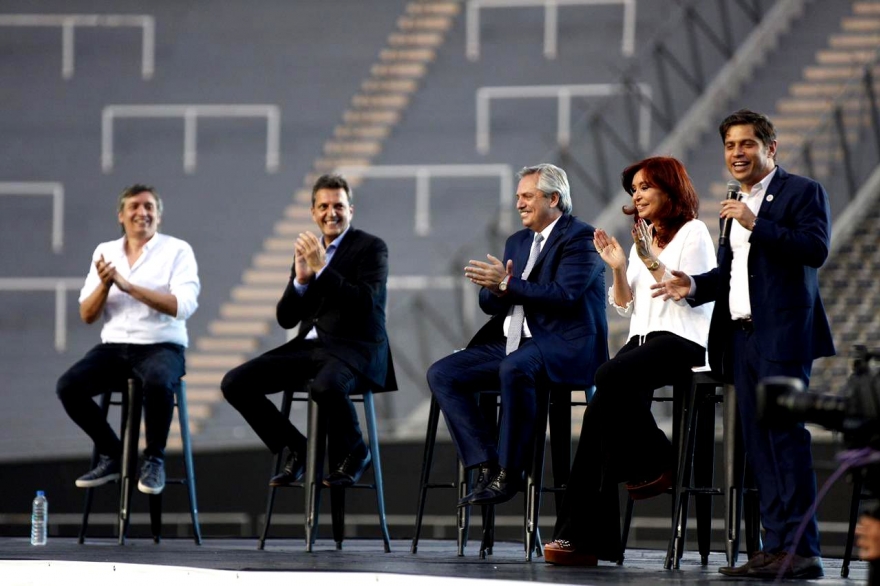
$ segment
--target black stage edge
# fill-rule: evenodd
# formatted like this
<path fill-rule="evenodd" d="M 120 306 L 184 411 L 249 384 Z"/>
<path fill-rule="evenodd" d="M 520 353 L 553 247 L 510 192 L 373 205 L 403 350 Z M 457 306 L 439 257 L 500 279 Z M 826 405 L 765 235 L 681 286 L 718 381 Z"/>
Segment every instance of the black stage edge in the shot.
<path fill-rule="evenodd" d="M 242 572 L 344 572 L 505 580 L 554 584 L 697 584 L 704 585 L 755 582 L 724 577 L 716 571 L 725 559 L 721 553 L 711 553 L 709 566 L 700 566 L 698 554 L 685 554 L 680 571 L 663 570 L 664 551 L 655 550 L 628 550 L 626 562 L 621 566 L 605 562 L 594 568 L 554 567 L 537 558 L 531 563 L 524 561 L 521 543 L 497 543 L 493 555 L 482 561 L 476 553 L 478 543 L 470 544 L 466 557 L 457 557 L 455 541 L 424 540 L 417 555 L 409 554 L 409 541 L 394 540 L 391 553 L 383 553 L 381 540 L 353 540 L 345 542 L 343 550 L 336 551 L 334 542 L 320 540 L 312 553 L 305 553 L 303 541 L 286 539 L 270 541 L 264 551 L 256 550 L 256 540 L 226 539 L 207 539 L 201 547 L 186 539 L 163 540 L 159 545 L 144 539 L 131 540 L 124 546 L 118 546 L 114 540 L 100 539 L 79 546 L 73 538 L 51 538 L 46 547 L 32 547 L 25 538 L 1 538 L 2 560 L 40 560 L 138 564 L 208 569 Z M 867 578 L 866 563 L 857 561 L 852 566 L 849 580 L 839 579 L 840 559 L 824 559 L 826 576 L 820 583 L 827 585 L 864 583 Z M 77 576 L 68 576 L 65 582 L 76 581 Z M 810 582 L 786 581 L 789 585 Z M 0 560 L 0 579 L 3 566 Z"/>

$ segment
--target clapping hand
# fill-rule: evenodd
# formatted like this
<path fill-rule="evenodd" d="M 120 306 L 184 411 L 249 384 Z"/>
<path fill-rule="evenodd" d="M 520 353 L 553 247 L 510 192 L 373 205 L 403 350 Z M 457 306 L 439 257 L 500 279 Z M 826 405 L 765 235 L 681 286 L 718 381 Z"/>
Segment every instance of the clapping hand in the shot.
<path fill-rule="evenodd" d="M 626 256 L 621 246 L 615 238 L 608 235 L 603 229 L 596 229 L 594 236 L 594 244 L 598 253 L 605 263 L 612 269 L 618 269 L 625 266 L 626 262 Z"/>

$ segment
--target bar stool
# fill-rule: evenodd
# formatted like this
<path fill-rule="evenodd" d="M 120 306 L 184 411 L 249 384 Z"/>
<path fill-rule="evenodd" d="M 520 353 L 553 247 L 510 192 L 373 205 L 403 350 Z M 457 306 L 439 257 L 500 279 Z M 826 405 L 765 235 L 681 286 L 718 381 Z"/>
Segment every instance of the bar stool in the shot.
<path fill-rule="evenodd" d="M 538 388 L 538 409 L 535 421 L 544 423 L 536 426 L 531 464 L 526 471 L 526 511 L 524 519 L 526 559 L 530 561 L 535 550 L 541 555 L 538 521 L 541 496 L 544 492 L 555 492 L 558 508 L 570 470 L 571 440 L 570 411 L 571 405 L 585 405 L 585 402 L 572 402 L 569 388 Z M 417 553 L 428 488 L 458 488 L 458 498 L 464 497 L 469 491 L 469 475 L 459 461 L 458 466 L 458 477 L 456 483 L 433 484 L 430 480 L 440 409 L 435 397 L 431 396 L 414 536 L 411 547 L 411 553 Z M 482 537 L 480 551 L 481 558 L 491 555 L 494 544 L 494 506 L 483 506 L 482 511 Z M 498 391 L 484 391 L 479 393 L 478 401 L 487 421 L 499 421 L 501 407 L 497 404 Z M 457 510 L 458 546 L 458 555 L 463 557 L 469 524 L 469 507 L 462 507 Z M 550 426 L 551 444 L 551 460 L 554 479 L 554 487 L 543 487 L 544 452 L 548 421 Z M 559 399 L 563 392 L 567 393 L 565 401 Z"/>
<path fill-rule="evenodd" d="M 131 499 L 135 481 L 143 395 L 139 385 L 135 379 L 128 379 L 126 390 L 108 390 L 102 395 L 100 406 L 106 418 L 110 405 L 119 405 L 121 409 L 120 434 L 123 440 L 118 517 L 118 544 L 124 545 L 130 521 Z M 188 421 L 185 381 L 181 380 L 174 394 L 174 401 L 177 409 L 185 466 L 185 478 L 166 478 L 166 486 L 170 484 L 181 484 L 187 487 L 195 544 L 201 546 L 202 540 L 198 516 L 194 469 Z M 149 504 L 151 524 L 151 532 L 154 542 L 159 543 L 161 539 L 162 513 L 162 494 L 149 495 Z M 82 545 L 85 540 L 93 497 L 93 488 L 87 488 L 84 511 L 78 541 Z M 97 465 L 99 454 L 93 449 L 91 469 Z M 111 396 L 115 391 L 121 394 L 121 400 L 114 401 Z"/>
<path fill-rule="evenodd" d="M 304 516 L 306 551 L 312 552 L 317 533 L 320 504 L 320 493 L 323 488 L 323 464 L 326 441 L 326 422 L 317 403 L 306 389 L 288 389 L 283 392 L 281 412 L 285 417 L 289 417 L 293 401 L 307 401 L 308 409 L 306 468 L 303 481 L 290 486 L 303 488 L 305 500 Z M 358 484 L 343 488 L 331 488 L 331 514 L 333 535 L 337 550 L 341 550 L 344 537 L 344 522 L 345 488 L 373 489 L 376 493 L 379 521 L 386 553 L 390 552 L 390 536 L 387 525 L 384 501 L 384 488 L 373 392 L 366 390 L 351 400 L 363 404 L 374 478 L 374 484 Z M 264 549 L 271 522 L 277 487 L 270 487 L 269 491 L 265 524 L 259 540 L 258 549 Z M 276 457 L 273 475 L 278 475 L 283 464 L 283 449 Z M 299 391 L 303 396 L 294 396 Z"/>

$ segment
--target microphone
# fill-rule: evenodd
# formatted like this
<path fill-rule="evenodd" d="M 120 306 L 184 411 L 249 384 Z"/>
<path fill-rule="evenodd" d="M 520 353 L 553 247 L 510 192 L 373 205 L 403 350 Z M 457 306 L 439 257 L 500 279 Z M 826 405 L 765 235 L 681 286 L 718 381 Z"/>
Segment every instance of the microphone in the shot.
<path fill-rule="evenodd" d="M 723 223 L 719 240 L 719 248 L 728 245 L 732 219 L 730 218 L 725 218 Z M 727 194 L 726 199 L 732 199 L 739 200 L 740 196 L 741 184 L 735 180 L 730 180 L 727 184 Z"/>

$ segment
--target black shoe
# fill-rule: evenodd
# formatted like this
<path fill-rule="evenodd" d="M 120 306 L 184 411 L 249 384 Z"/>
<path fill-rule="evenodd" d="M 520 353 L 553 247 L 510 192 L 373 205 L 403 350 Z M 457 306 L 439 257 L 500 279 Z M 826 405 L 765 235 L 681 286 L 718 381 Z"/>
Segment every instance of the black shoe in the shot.
<path fill-rule="evenodd" d="M 80 477 L 75 482 L 75 486 L 83 488 L 90 488 L 97 487 L 120 478 L 120 464 L 118 460 L 106 455 L 100 455 L 96 467 Z"/>
<path fill-rule="evenodd" d="M 498 471 L 498 465 L 494 462 L 486 462 L 479 465 L 479 471 L 478 476 L 471 492 L 458 501 L 458 508 L 469 505 L 474 495 L 485 490 L 495 475 Z"/>
<path fill-rule="evenodd" d="M 336 468 L 324 478 L 323 484 L 328 487 L 344 487 L 351 486 L 357 482 L 365 471 L 370 467 L 372 459 L 370 451 L 368 449 L 363 457 L 358 456 L 353 453 L 348 454 Z"/>
<path fill-rule="evenodd" d="M 269 486 L 274 487 L 279 487 L 290 486 L 299 481 L 303 476 L 305 469 L 305 463 L 298 458 L 297 452 L 289 451 L 288 455 L 281 473 L 271 478 L 269 482 Z"/>
<path fill-rule="evenodd" d="M 504 503 L 514 498 L 519 491 L 521 482 L 521 478 L 516 478 L 515 475 L 500 467 L 498 471 L 485 489 L 475 494 L 470 500 L 469 504 L 474 505 L 492 505 Z"/>
<path fill-rule="evenodd" d="M 788 556 L 785 552 L 769 553 L 759 552 L 752 557 L 749 561 L 741 566 L 733 568 L 725 567 L 720 568 L 719 572 L 728 576 L 752 578 L 765 580 L 786 579 L 815 579 L 824 576 L 823 565 L 819 556 L 807 557 L 796 555 Z M 784 566 L 784 571 L 780 574 Z"/>
<path fill-rule="evenodd" d="M 161 494 L 164 489 L 166 478 L 163 460 L 151 457 L 146 457 L 143 462 L 140 472 L 138 484 L 138 488 L 140 492 L 153 495 Z"/>

